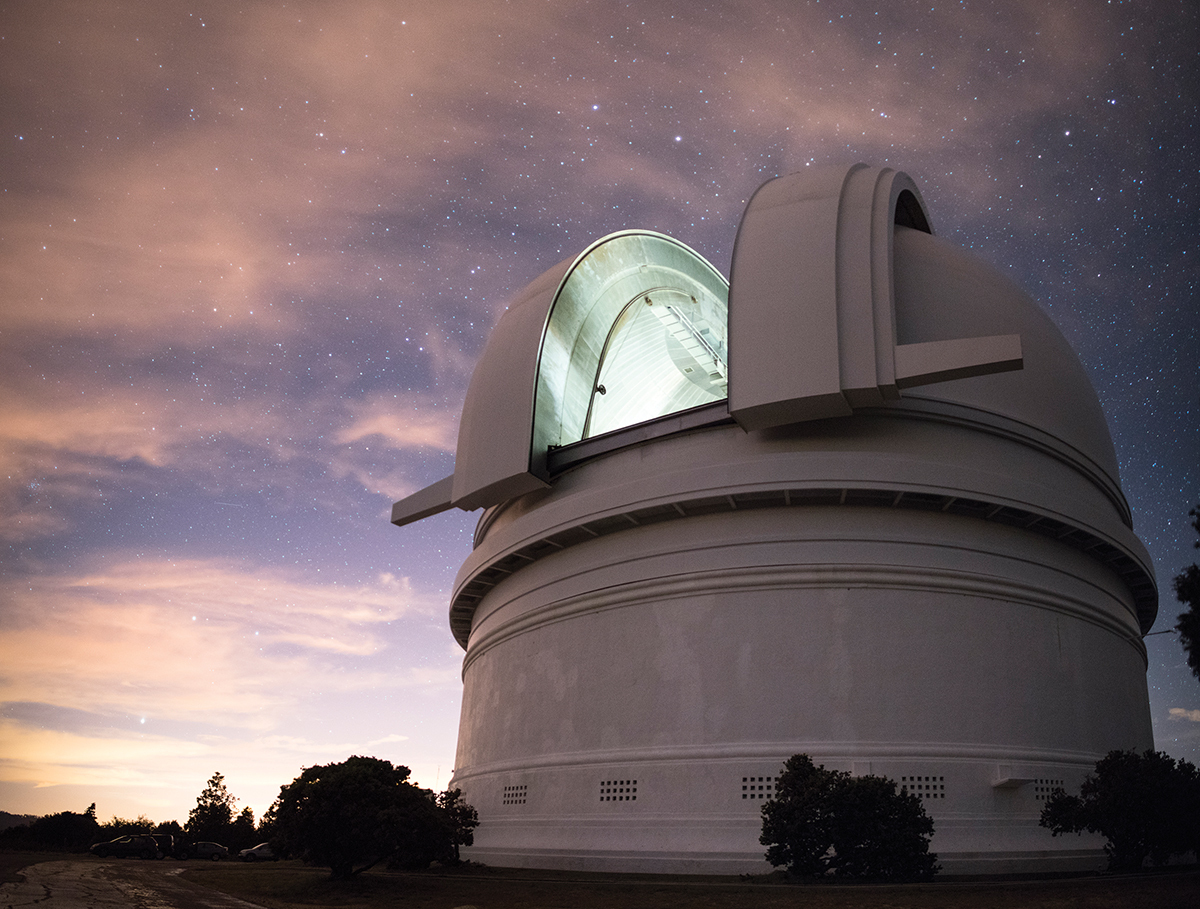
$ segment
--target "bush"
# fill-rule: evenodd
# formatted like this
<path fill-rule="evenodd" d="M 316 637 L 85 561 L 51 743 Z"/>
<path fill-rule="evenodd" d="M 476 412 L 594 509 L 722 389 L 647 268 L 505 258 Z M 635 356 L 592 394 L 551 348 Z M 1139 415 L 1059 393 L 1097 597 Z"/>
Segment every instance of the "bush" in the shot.
<path fill-rule="evenodd" d="M 450 823 L 452 833 L 453 855 L 452 862 L 457 865 L 460 861 L 460 845 L 473 845 L 473 831 L 479 822 L 476 810 L 461 798 L 461 790 L 456 788 L 440 793 L 436 799 L 437 805 L 445 814 Z"/>
<path fill-rule="evenodd" d="M 1095 773 L 1085 779 L 1079 796 L 1071 796 L 1061 789 L 1055 790 L 1045 804 L 1039 823 L 1057 835 L 1086 830 L 1104 835 L 1107 840 L 1105 850 L 1111 871 L 1135 871 L 1141 869 L 1148 857 L 1154 865 L 1163 865 L 1174 855 L 1200 849 L 1200 774 L 1195 766 L 1184 760 L 1176 761 L 1164 753 L 1148 749 L 1144 752 L 1114 750 L 1096 764 Z"/>
<path fill-rule="evenodd" d="M 833 876 L 896 880 L 930 878 L 939 870 L 935 855 L 927 851 L 934 826 L 917 796 L 897 790 L 894 780 L 870 775 L 860 777 L 814 765 L 809 756 L 801 754 L 788 759 L 776 785 L 776 798 L 762 806 L 763 825 L 760 842 L 768 846 L 766 858 L 774 866 L 786 866 L 790 873 L 802 876 Z"/>
<path fill-rule="evenodd" d="M 433 861 L 454 861 L 456 833 L 455 822 L 436 802 L 433 793 L 408 783 L 409 769 L 377 758 L 354 756 L 341 763 L 306 768 L 293 782 L 281 788 L 280 796 L 267 816 L 273 831 L 272 844 L 280 854 L 302 858 L 307 863 L 330 867 L 334 879 L 347 879 L 385 860 L 392 867 L 415 869 L 428 867 Z"/>

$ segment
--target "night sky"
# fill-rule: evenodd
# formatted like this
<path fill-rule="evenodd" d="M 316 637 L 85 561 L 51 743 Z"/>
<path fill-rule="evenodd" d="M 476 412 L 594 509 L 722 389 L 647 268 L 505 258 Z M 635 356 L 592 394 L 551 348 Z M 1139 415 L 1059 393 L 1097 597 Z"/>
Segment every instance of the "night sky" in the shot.
<path fill-rule="evenodd" d="M 478 517 L 454 511 L 399 530 L 387 522 L 391 502 L 451 473 L 458 414 L 475 360 L 509 298 L 545 269 L 614 229 L 651 228 L 685 241 L 726 273 L 741 209 L 760 182 L 813 164 L 862 162 L 904 169 L 920 186 L 937 233 L 997 266 L 1038 300 L 1081 356 L 1108 415 L 1135 524 L 1157 563 L 1161 632 L 1180 612 L 1169 579 L 1198 556 L 1186 511 L 1200 500 L 1200 129 L 1200 6 L 1193 2 L 642 2 L 56 2 L 29 0 L 0 6 L 0 810 L 26 814 L 70 810 L 183 821 L 209 775 L 221 770 L 232 793 L 260 814 L 302 767 L 366 753 L 409 765 L 421 784 L 444 789 L 454 762 L 462 654 L 447 628 L 448 593 Z M 1172 633 L 1147 638 L 1156 747 L 1200 763 L 1200 690 Z"/>

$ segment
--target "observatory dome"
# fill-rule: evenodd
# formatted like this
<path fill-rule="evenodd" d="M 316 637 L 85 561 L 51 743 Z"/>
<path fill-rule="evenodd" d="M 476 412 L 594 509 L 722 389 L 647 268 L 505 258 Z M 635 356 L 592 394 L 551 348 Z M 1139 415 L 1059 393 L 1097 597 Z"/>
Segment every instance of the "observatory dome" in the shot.
<path fill-rule="evenodd" d="M 1116 488 L 1118 471 L 1114 449 L 1100 402 L 1079 360 L 1056 326 L 1030 297 L 991 266 L 931 234 L 901 227 L 895 233 L 896 318 L 898 343 L 945 340 L 977 334 L 1018 333 L 1022 340 L 1024 368 L 991 376 L 930 385 L 908 393 L 905 397 L 951 402 L 1004 417 L 1058 440 L 1090 463 Z"/>
<path fill-rule="evenodd" d="M 729 281 L 683 243 L 645 230 L 610 235 L 544 273 L 513 299 L 482 352 L 464 403 L 454 475 L 394 505 L 393 522 L 403 525 L 447 508 L 485 509 L 451 595 L 450 628 L 464 650 L 464 693 L 454 782 L 482 815 L 473 854 L 492 864 L 639 871 L 762 872 L 758 811 L 785 759 L 799 752 L 837 769 L 888 776 L 926 800 L 942 865 L 962 873 L 1092 867 L 1100 842 L 1052 840 L 1036 823 L 1047 791 L 1079 784 L 1098 758 L 1114 748 L 1152 747 L 1142 643 L 1158 609 L 1152 562 L 1132 528 L 1103 411 L 1077 356 L 1033 300 L 993 268 L 936 237 L 917 186 L 901 172 L 858 165 L 808 171 L 767 182 L 751 198 L 738 229 Z"/>

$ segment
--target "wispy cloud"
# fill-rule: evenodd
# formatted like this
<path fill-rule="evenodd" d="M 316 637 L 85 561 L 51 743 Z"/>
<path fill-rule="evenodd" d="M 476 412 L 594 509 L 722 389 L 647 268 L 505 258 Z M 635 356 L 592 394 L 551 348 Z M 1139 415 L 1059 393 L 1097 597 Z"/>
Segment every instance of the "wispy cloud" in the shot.
<path fill-rule="evenodd" d="M 404 616 L 428 610 L 434 605 L 415 594 L 405 579 L 385 574 L 357 587 L 318 582 L 270 570 L 212 561 L 133 560 L 77 576 L 38 577 L 7 595 L 0 648 L 4 669 L 0 681 L 0 701 L 40 701 L 96 712 L 167 716 L 199 722 L 209 716 L 214 699 L 224 704 L 223 718 L 229 723 L 259 725 L 263 714 L 330 687 L 332 673 L 340 690 L 352 689 L 362 668 L 327 661 L 330 656 L 362 657 L 380 653 L 389 647 L 388 625 Z M 380 681 L 371 669 L 363 685 L 372 686 Z"/>
<path fill-rule="evenodd" d="M 346 493 L 329 485 L 346 478 L 366 493 L 393 500 L 420 486 L 424 480 L 414 477 L 413 463 L 454 453 L 458 412 L 429 394 L 370 393 L 358 398 L 335 387 L 285 399 L 269 388 L 214 390 L 204 382 L 151 380 L 136 386 L 105 383 L 70 390 L 25 382 L 0 383 L 0 468 L 9 479 L 0 489 L 0 538 L 20 542 L 70 531 L 81 519 L 82 510 L 163 490 L 185 477 L 204 490 L 210 499 L 249 494 L 261 505 L 267 488 L 290 492 L 304 488 L 312 499 L 331 503 Z"/>
<path fill-rule="evenodd" d="M 395 450 L 405 450 L 427 448 L 448 452 L 454 451 L 458 429 L 459 415 L 457 411 L 438 406 L 438 402 L 427 395 L 406 395 L 381 393 L 349 404 L 350 420 L 334 434 L 337 444 L 350 445 L 366 441 L 372 441 Z"/>
<path fill-rule="evenodd" d="M 1169 715 L 1172 720 L 1183 720 L 1193 722 L 1200 723 L 1200 709 L 1191 710 L 1183 708 L 1169 708 Z"/>
<path fill-rule="evenodd" d="M 303 763 L 336 759 L 368 747 L 388 749 L 409 737 L 393 730 L 371 736 L 374 724 L 359 724 L 362 739 L 346 739 L 344 725 L 325 715 L 311 723 L 314 704 L 326 713 L 339 698 L 375 703 L 384 698 L 441 697 L 457 689 L 457 660 L 451 650 L 423 669 L 394 667 L 401 618 L 422 626 L 442 600 L 417 594 L 406 579 L 384 573 L 357 587 L 323 582 L 296 574 L 221 561 L 130 560 L 82 574 L 35 578 L 6 595 L 0 633 L 0 703 L 4 703 L 2 783 L 127 786 L 145 778 L 144 766 L 176 768 L 155 778 L 154 786 L 171 787 L 206 768 L 235 765 L 277 787 Z M 306 735 L 282 735 L 285 729 L 309 729 Z"/>

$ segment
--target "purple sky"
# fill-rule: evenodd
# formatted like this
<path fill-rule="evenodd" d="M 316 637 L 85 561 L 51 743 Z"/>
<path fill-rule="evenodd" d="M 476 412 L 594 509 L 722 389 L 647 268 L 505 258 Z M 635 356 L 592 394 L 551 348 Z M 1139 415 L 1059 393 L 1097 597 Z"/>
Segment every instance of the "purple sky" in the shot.
<path fill-rule="evenodd" d="M 938 233 L 1000 267 L 1042 304 L 1082 357 L 1108 414 L 1136 526 L 1155 558 L 1162 595 L 1158 631 L 1175 623 L 1170 577 L 1197 557 L 1186 511 L 1200 499 L 1200 325 L 1194 296 L 1200 271 L 1200 154 L 1196 138 L 1200 10 L 1187 2 L 1136 3 L 833 2 L 620 3 L 602 2 L 46 2 L 30 0 L 0 5 L 0 721 L 0 809 L 24 814 L 68 810 L 182 820 L 214 770 L 257 816 L 302 767 L 366 753 L 409 765 L 422 785 L 445 787 L 454 759 L 461 653 L 447 629 L 448 589 L 468 547 L 476 516 L 453 512 L 401 530 L 388 524 L 389 503 L 452 472 L 457 416 L 474 362 L 508 298 L 546 268 L 617 228 L 654 228 L 686 242 L 727 273 L 738 216 L 762 181 L 816 163 L 863 161 L 905 169 L 920 185 Z M 1200 691 L 1172 634 L 1149 637 L 1151 700 L 1158 748 L 1200 762 Z"/>

